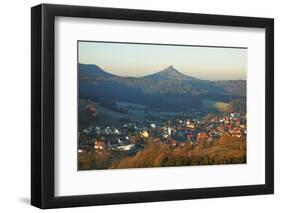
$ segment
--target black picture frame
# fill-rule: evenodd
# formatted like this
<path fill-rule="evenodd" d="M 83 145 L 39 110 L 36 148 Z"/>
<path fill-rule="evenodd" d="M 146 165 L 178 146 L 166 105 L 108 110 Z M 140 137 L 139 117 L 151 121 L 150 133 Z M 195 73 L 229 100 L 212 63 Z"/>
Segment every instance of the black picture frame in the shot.
<path fill-rule="evenodd" d="M 42 209 L 51 208 L 114 204 L 148 202 L 205 198 L 269 194 L 274 193 L 274 20 L 270 18 L 264 18 L 233 16 L 200 14 L 141 10 L 119 9 L 96 7 L 74 6 L 46 4 L 42 4 L 31 8 L 31 98 L 31 124 L 31 204 Z M 63 196 L 57 197 L 54 195 L 55 183 L 54 157 L 55 110 L 54 59 L 55 61 L 54 27 L 55 17 L 59 16 L 68 17 L 94 18 L 154 22 L 191 24 L 264 28 L 266 36 L 265 61 L 266 108 L 265 165 L 265 184 L 256 185 L 216 187 L 211 188 L 185 189 L 170 190 L 104 194 Z"/>

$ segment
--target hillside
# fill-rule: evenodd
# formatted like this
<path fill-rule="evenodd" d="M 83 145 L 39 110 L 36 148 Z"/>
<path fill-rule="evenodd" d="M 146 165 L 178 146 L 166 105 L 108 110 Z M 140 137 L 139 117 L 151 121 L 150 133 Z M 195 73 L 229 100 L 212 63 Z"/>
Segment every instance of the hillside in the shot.
<path fill-rule="evenodd" d="M 194 145 L 189 144 L 182 147 L 172 148 L 165 144 L 154 144 L 152 143 L 147 145 L 144 150 L 131 157 L 124 158 L 120 161 L 115 162 L 110 168 L 135 168 L 156 167 L 181 166 L 207 165 L 230 164 L 237 164 L 246 163 L 246 146 L 245 141 L 240 140 L 229 136 L 223 136 L 217 141 L 202 143 L 198 143 Z"/>
<path fill-rule="evenodd" d="M 80 99 L 90 99 L 94 101 L 102 103 L 107 102 L 115 103 L 116 102 L 127 102 L 145 105 L 150 108 L 155 108 L 164 111 L 187 111 L 196 108 L 202 107 L 202 101 L 207 100 L 224 103 L 228 103 L 234 100 L 245 100 L 246 94 L 246 81 L 208 81 L 199 79 L 189 76 L 183 74 L 171 66 L 159 72 L 143 77 L 123 77 L 110 74 L 96 65 L 87 65 L 79 64 L 79 95 Z"/>
<path fill-rule="evenodd" d="M 117 77 L 116 76 L 105 71 L 101 68 L 98 66 L 94 64 L 80 64 L 78 65 L 79 73 L 79 77 L 81 78 L 85 77 L 90 78 L 103 77 L 101 78 L 115 77 Z"/>
<path fill-rule="evenodd" d="M 177 70 L 171 65 L 163 70 L 160 71 L 156 73 L 142 77 L 145 79 L 158 80 L 156 81 L 163 80 L 199 80 L 195 78 L 190 76 L 185 75 L 181 73 Z"/>
<path fill-rule="evenodd" d="M 85 170 L 91 169 L 94 167 L 97 169 L 102 169 L 109 168 L 113 169 L 159 167 L 182 166 L 210 165 L 229 164 L 239 164 L 246 163 L 246 141 L 243 139 L 239 139 L 225 135 L 218 140 L 202 143 L 189 144 L 184 142 L 184 146 L 172 147 L 167 144 L 159 144 L 151 142 L 145 145 L 144 149 L 133 156 L 120 155 L 116 152 L 112 152 L 109 156 L 106 152 L 100 152 L 95 155 L 80 154 L 79 157 L 80 169 Z"/>

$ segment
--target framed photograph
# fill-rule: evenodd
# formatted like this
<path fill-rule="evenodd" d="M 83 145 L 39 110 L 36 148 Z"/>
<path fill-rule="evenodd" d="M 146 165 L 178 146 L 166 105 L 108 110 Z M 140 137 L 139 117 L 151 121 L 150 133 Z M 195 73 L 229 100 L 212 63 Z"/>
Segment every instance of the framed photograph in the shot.
<path fill-rule="evenodd" d="M 146 202 L 268 194 L 274 193 L 274 20 L 270 18 L 245 17 L 156 11 L 42 4 L 31 8 L 31 37 L 32 107 L 31 204 L 40 208 L 52 208 L 97 205 Z"/>

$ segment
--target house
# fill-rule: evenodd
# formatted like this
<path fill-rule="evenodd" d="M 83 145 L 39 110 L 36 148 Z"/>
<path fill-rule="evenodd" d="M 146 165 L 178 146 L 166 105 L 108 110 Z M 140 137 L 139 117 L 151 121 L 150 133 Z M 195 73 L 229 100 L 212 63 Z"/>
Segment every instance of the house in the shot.
<path fill-rule="evenodd" d="M 86 152 L 82 149 L 78 149 L 78 153 L 83 153 Z"/>
<path fill-rule="evenodd" d="M 171 135 L 172 131 L 171 127 L 163 127 L 162 130 L 163 128 L 162 137 L 166 138 Z"/>
<path fill-rule="evenodd" d="M 155 143 L 160 143 L 162 141 L 158 138 L 154 138 L 153 141 Z"/>
<path fill-rule="evenodd" d="M 99 134 L 97 135 L 101 134 L 101 130 L 100 127 L 97 126 L 95 129 L 96 134 Z"/>
<path fill-rule="evenodd" d="M 225 131 L 225 127 L 223 126 L 218 126 L 217 129 L 219 132 L 224 132 Z"/>
<path fill-rule="evenodd" d="M 168 138 L 169 136 L 169 135 L 165 133 L 163 134 L 162 135 L 163 138 Z"/>
<path fill-rule="evenodd" d="M 96 141 L 94 147 L 96 150 L 102 150 L 106 148 L 106 146 L 105 142 L 101 141 Z"/>
<path fill-rule="evenodd" d="M 140 133 L 141 135 L 141 137 L 146 138 L 150 137 L 149 136 L 149 133 L 145 130 Z"/>
<path fill-rule="evenodd" d="M 92 114 L 92 115 L 94 118 L 97 114 L 96 106 L 92 104 L 88 104 L 87 106 L 86 104 L 86 111 Z"/>
<path fill-rule="evenodd" d="M 226 116 L 222 118 L 224 119 L 223 120 L 224 124 L 229 124 L 230 123 L 229 119 L 230 118 Z"/>
<path fill-rule="evenodd" d="M 187 141 L 193 141 L 193 137 L 194 138 L 192 134 L 188 134 L 186 135 Z"/>
<path fill-rule="evenodd" d="M 162 127 L 162 131 L 161 134 L 162 138 L 168 138 L 171 134 L 171 128 L 169 127 Z"/>
<path fill-rule="evenodd" d="M 176 140 L 170 138 L 169 140 L 168 138 L 167 144 L 171 145 L 172 146 L 176 146 L 177 144 Z"/>
<path fill-rule="evenodd" d="M 187 145 L 188 144 L 184 142 L 180 142 L 179 145 L 181 147 L 183 147 Z"/>
<path fill-rule="evenodd" d="M 239 127 L 243 129 L 247 128 L 246 127 L 246 125 L 242 124 L 240 124 Z"/>
<path fill-rule="evenodd" d="M 84 133 L 88 134 L 92 132 L 92 127 L 89 127 L 85 129 L 84 128 L 83 133 Z"/>
<path fill-rule="evenodd" d="M 188 125 L 187 123 L 187 127 L 191 129 L 195 129 L 195 125 L 193 123 L 189 123 Z"/>
<path fill-rule="evenodd" d="M 123 142 L 119 137 L 117 140 L 119 144 L 123 144 Z"/>
<path fill-rule="evenodd" d="M 151 128 L 156 128 L 156 125 L 152 123 L 151 125 L 150 123 Z"/>
<path fill-rule="evenodd" d="M 239 127 L 232 127 L 234 128 L 230 128 L 229 131 L 230 134 L 237 134 L 241 133 L 241 128 Z"/>
<path fill-rule="evenodd" d="M 119 135 L 120 133 L 120 132 L 116 127 L 114 130 L 114 134 L 115 134 Z"/>
<path fill-rule="evenodd" d="M 118 146 L 118 150 L 127 151 L 133 150 L 135 148 L 135 144 L 130 144 L 128 145 Z"/>
<path fill-rule="evenodd" d="M 213 142 L 213 137 L 209 135 L 209 138 L 208 136 L 207 141 L 211 142 L 212 140 Z"/>
<path fill-rule="evenodd" d="M 234 137 L 239 138 L 243 137 L 242 136 L 242 134 L 240 133 L 235 133 L 231 135 Z"/>
<path fill-rule="evenodd" d="M 206 132 L 201 132 L 197 134 L 197 141 L 204 141 L 208 140 L 209 136 Z"/>
<path fill-rule="evenodd" d="M 230 118 L 233 119 L 239 119 L 240 117 L 240 113 L 230 113 Z"/>
<path fill-rule="evenodd" d="M 223 132 L 218 131 L 214 129 L 213 130 L 212 129 L 210 133 L 211 135 L 211 136 L 215 138 L 219 138 L 223 133 Z"/>

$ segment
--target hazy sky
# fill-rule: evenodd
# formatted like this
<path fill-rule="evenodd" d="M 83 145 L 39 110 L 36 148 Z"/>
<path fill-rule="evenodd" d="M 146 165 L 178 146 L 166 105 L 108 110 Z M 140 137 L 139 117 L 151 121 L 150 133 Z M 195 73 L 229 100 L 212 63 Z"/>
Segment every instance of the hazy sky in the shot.
<path fill-rule="evenodd" d="M 192 46 L 153 45 L 147 44 L 119 43 L 97 42 L 80 42 L 78 44 L 79 63 L 88 64 L 96 64 L 106 71 L 121 76 L 132 76 L 136 77 L 151 74 L 161 70 L 171 65 L 179 71 L 187 75 L 196 77 L 201 79 L 212 80 L 246 80 L 247 64 L 247 49 L 237 48 L 196 47 Z"/>

